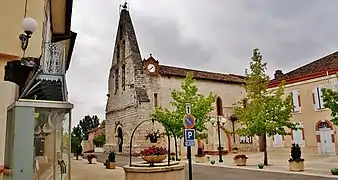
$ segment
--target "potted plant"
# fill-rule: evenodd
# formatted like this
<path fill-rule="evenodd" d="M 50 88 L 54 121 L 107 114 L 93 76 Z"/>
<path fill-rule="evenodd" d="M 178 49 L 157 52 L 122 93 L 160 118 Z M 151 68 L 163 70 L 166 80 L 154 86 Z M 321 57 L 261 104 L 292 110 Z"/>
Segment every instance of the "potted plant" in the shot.
<path fill-rule="evenodd" d="M 212 165 L 215 164 L 215 160 L 211 160 L 210 162 Z"/>
<path fill-rule="evenodd" d="M 238 148 L 237 147 L 233 147 L 235 148 L 232 148 L 232 152 L 235 154 L 239 153 L 238 152 Z"/>
<path fill-rule="evenodd" d="M 109 169 L 115 169 L 115 153 L 114 152 L 110 152 L 108 156 L 108 159 L 106 161 L 106 168 Z"/>
<path fill-rule="evenodd" d="M 176 153 L 172 152 L 170 154 L 170 159 L 171 161 L 175 161 L 176 157 L 175 159 L 176 156 Z"/>
<path fill-rule="evenodd" d="M 147 133 L 146 138 L 147 141 L 149 139 L 151 143 L 157 143 L 157 141 L 160 137 L 161 139 L 161 133 L 159 131 L 158 129 L 155 133 L 154 131 L 152 132 Z"/>
<path fill-rule="evenodd" d="M 289 170 L 291 171 L 295 171 L 299 172 L 304 170 L 304 159 L 301 158 L 301 149 L 299 145 L 294 143 L 293 142 L 291 149 L 291 158 L 287 161 L 289 161 Z"/>
<path fill-rule="evenodd" d="M 94 154 L 89 154 L 87 155 L 87 159 L 90 165 L 91 163 L 92 165 L 92 159 L 95 158 L 95 159 L 98 157 Z"/>
<path fill-rule="evenodd" d="M 248 158 L 245 154 L 242 154 L 234 156 L 234 157 L 233 160 L 234 158 L 234 163 L 238 166 L 246 166 L 246 163 Z"/>
<path fill-rule="evenodd" d="M 154 146 L 150 146 L 152 147 L 149 147 L 140 152 L 142 159 L 150 164 L 150 166 L 154 166 L 154 163 L 158 163 L 163 161 L 167 157 L 166 152 L 167 152 L 165 148 Z"/>
<path fill-rule="evenodd" d="M 198 148 L 197 153 L 197 155 L 195 155 L 195 162 L 198 163 L 204 163 L 206 161 L 205 154 L 204 156 L 202 148 Z"/>
<path fill-rule="evenodd" d="M 77 161 L 79 158 L 80 155 L 81 157 L 82 153 L 83 150 L 81 145 L 79 145 L 76 149 L 75 153 L 74 154 L 76 158 Z"/>

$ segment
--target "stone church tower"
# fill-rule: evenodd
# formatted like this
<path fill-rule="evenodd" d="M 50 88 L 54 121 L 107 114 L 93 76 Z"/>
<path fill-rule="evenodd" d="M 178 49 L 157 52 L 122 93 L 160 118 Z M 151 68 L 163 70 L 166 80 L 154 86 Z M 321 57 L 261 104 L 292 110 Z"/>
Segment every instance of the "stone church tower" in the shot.
<path fill-rule="evenodd" d="M 214 105 L 214 110 L 208 115 L 214 117 L 222 117 L 230 119 L 226 125 L 227 131 L 234 131 L 237 126 L 235 122 L 231 120 L 233 114 L 232 109 L 232 105 L 245 97 L 245 91 L 242 85 L 245 77 L 238 75 L 217 73 L 190 69 L 165 65 L 160 64 L 151 54 L 149 58 L 142 60 L 136 36 L 130 15 L 125 4 L 120 12 L 120 16 L 115 43 L 112 63 L 109 74 L 106 110 L 106 140 L 105 151 L 113 150 L 120 153 L 129 154 L 130 138 L 133 130 L 139 123 L 146 120 L 150 120 L 150 115 L 156 106 L 171 109 L 171 92 L 175 89 L 180 89 L 182 82 L 186 76 L 187 72 L 191 72 L 196 80 L 196 85 L 200 93 L 206 95 L 210 93 L 217 95 L 217 100 Z M 151 122 L 142 124 L 133 137 L 132 149 L 132 153 L 138 152 L 142 149 L 150 145 L 145 139 L 146 132 L 151 128 L 155 128 L 160 131 L 164 129 L 156 123 L 154 127 Z M 241 137 L 222 133 L 221 138 L 221 146 L 229 150 L 233 147 L 254 148 L 255 144 L 251 137 Z M 216 130 L 209 122 L 208 129 L 208 138 L 204 148 L 212 153 L 217 151 L 218 143 Z M 185 152 L 183 145 L 179 145 L 180 152 Z M 159 142 L 163 144 L 165 140 Z"/>
<path fill-rule="evenodd" d="M 131 134 L 134 128 L 142 121 L 149 119 L 149 113 L 153 107 L 151 106 L 149 97 L 148 96 L 149 86 L 145 85 L 150 83 L 149 81 L 150 79 L 143 73 L 144 69 L 138 44 L 131 18 L 126 6 L 124 6 L 120 12 L 120 16 L 115 43 L 112 63 L 109 74 L 108 87 L 108 98 L 106 108 L 106 142 L 105 149 L 126 154 L 129 154 L 129 142 Z M 133 151 L 137 149 L 141 148 L 141 144 L 144 139 L 145 132 L 141 127 L 134 139 Z M 156 86 L 156 81 L 151 83 Z M 138 138 L 141 133 L 143 138 Z"/>

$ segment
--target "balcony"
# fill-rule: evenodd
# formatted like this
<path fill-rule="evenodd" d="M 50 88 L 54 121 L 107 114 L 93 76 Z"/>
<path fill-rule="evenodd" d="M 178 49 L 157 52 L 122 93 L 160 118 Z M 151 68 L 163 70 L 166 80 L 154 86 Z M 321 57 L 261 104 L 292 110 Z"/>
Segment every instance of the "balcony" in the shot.
<path fill-rule="evenodd" d="M 42 71 L 43 74 L 48 75 L 65 75 L 66 69 L 66 62 L 65 49 L 65 45 L 56 43 L 50 43 L 48 42 L 44 44 L 44 52 L 42 60 L 40 64 Z"/>

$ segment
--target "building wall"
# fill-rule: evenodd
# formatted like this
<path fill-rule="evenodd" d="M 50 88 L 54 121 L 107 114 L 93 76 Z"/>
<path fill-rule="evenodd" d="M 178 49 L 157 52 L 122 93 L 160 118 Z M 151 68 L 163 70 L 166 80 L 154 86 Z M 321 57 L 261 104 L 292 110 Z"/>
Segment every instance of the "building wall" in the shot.
<path fill-rule="evenodd" d="M 333 85 L 337 83 L 337 79 L 335 75 L 329 77 L 324 77 L 286 85 L 285 92 L 288 93 L 292 91 L 298 93 L 299 100 L 295 96 L 295 109 L 297 112 L 292 113 L 292 121 L 297 122 L 301 124 L 304 129 L 298 132 L 298 137 L 295 137 L 295 132 L 290 130 L 289 129 L 290 135 L 279 137 L 269 138 L 269 146 L 271 151 L 289 151 L 289 147 L 296 141 L 302 143 L 303 151 L 311 153 L 323 153 L 321 149 L 321 140 L 325 140 L 323 136 L 321 138 L 318 128 L 318 124 L 323 121 L 325 121 L 333 128 L 331 132 L 332 132 L 331 141 L 332 139 L 332 153 L 328 154 L 334 154 L 336 150 L 335 145 L 336 140 L 335 130 L 335 126 L 330 122 L 331 118 L 331 114 L 330 110 L 325 108 L 319 109 L 316 108 L 316 103 L 318 106 L 318 100 L 313 99 L 313 91 L 316 87 L 323 86 L 330 87 L 329 84 Z"/>

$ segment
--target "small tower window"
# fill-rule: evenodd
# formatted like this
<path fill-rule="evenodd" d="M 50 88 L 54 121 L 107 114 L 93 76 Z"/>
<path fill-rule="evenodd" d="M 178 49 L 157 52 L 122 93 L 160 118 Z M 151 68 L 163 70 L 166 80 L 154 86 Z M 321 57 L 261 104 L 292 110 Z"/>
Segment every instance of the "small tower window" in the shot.
<path fill-rule="evenodd" d="M 122 50 L 121 54 L 123 61 L 125 58 L 125 47 L 126 49 L 125 44 L 125 40 L 123 40 L 122 45 Z"/>
<path fill-rule="evenodd" d="M 218 116 L 222 116 L 223 114 L 223 109 L 222 100 L 219 96 L 216 101 L 217 113 Z"/>
<path fill-rule="evenodd" d="M 120 46 L 118 44 L 116 50 L 117 61 L 119 61 L 120 57 Z"/>
<path fill-rule="evenodd" d="M 154 106 L 157 107 L 158 107 L 158 94 L 156 93 L 154 93 Z"/>
<path fill-rule="evenodd" d="M 125 63 L 122 67 L 122 86 L 124 92 L 125 90 L 125 72 L 126 74 L 125 69 Z"/>
<path fill-rule="evenodd" d="M 115 71 L 115 95 L 117 93 L 118 89 L 118 84 L 119 86 L 118 82 L 118 78 L 119 72 L 118 67 Z"/>

